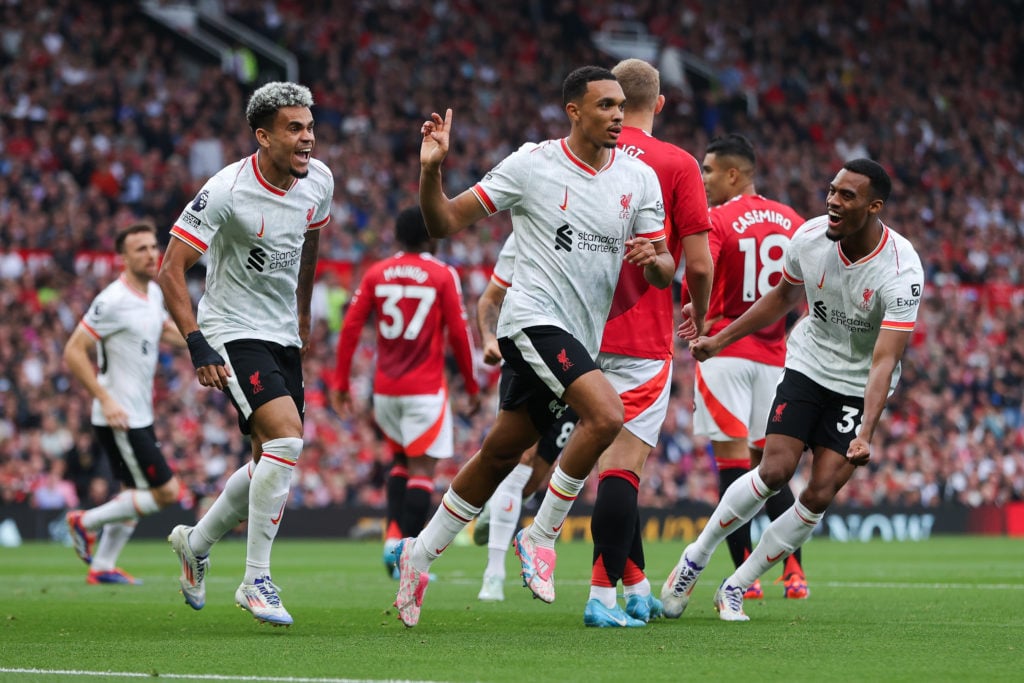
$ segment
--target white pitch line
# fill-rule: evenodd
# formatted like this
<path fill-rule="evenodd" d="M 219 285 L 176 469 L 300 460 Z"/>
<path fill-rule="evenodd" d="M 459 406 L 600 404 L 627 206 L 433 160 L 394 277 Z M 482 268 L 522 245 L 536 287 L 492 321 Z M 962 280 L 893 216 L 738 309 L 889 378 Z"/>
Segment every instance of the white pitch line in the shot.
<path fill-rule="evenodd" d="M 241 681 L 259 683 L 439 683 L 431 681 L 416 681 L 401 679 L 362 679 L 295 677 L 243 676 L 208 674 L 180 674 L 161 672 L 157 673 L 72 670 L 58 670 L 31 668 L 0 668 L 0 674 L 10 673 L 32 675 L 130 678 L 163 678 L 181 680 L 222 681 Z"/>

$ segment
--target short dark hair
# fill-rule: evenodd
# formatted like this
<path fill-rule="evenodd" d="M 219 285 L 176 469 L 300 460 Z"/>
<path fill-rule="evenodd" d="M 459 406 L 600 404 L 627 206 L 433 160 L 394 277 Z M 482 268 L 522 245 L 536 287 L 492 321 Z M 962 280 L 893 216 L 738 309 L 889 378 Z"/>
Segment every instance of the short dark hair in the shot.
<path fill-rule="evenodd" d="M 141 222 L 129 225 L 118 232 L 115 239 L 115 249 L 117 254 L 124 254 L 125 242 L 130 235 L 146 232 L 156 235 L 156 228 L 150 223 Z"/>
<path fill-rule="evenodd" d="M 892 183 L 890 176 L 880 164 L 867 158 L 859 158 L 848 161 L 843 165 L 843 169 L 868 177 L 870 182 L 870 186 L 874 199 L 880 199 L 884 202 L 888 200 L 891 193 Z"/>
<path fill-rule="evenodd" d="M 748 160 L 752 167 L 756 167 L 756 155 L 754 147 L 750 140 L 742 135 L 733 133 L 714 138 L 708 145 L 706 149 L 707 154 L 714 154 L 718 156 L 732 156 Z"/>
<path fill-rule="evenodd" d="M 248 124 L 253 132 L 261 128 L 268 129 L 272 127 L 279 110 L 288 107 L 302 107 L 311 108 L 314 103 L 312 94 L 308 87 L 299 84 L 288 82 L 270 82 L 260 87 L 251 95 L 246 108 L 246 116 Z"/>
<path fill-rule="evenodd" d="M 399 213 L 395 225 L 397 242 L 408 250 L 415 250 L 427 245 L 431 239 L 426 227 L 421 210 L 418 205 L 403 210 Z"/>
<path fill-rule="evenodd" d="M 607 68 L 591 65 L 577 68 L 568 75 L 563 83 L 563 106 L 578 100 L 586 93 L 588 84 L 593 81 L 606 80 L 617 81 L 615 75 Z"/>

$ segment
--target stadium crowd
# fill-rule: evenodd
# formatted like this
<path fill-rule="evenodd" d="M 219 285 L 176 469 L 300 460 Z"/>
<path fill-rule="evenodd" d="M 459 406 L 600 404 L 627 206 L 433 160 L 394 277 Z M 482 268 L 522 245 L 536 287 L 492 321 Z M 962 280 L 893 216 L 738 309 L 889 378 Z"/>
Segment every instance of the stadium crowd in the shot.
<path fill-rule="evenodd" d="M 355 358 L 353 394 L 363 398 L 363 416 L 342 421 L 324 398 L 344 302 L 363 264 L 392 251 L 394 215 L 417 198 L 419 124 L 433 109 L 454 107 L 461 147 L 445 169 L 449 193 L 468 187 L 523 139 L 558 137 L 565 128 L 559 93 L 562 76 L 577 65 L 618 61 L 594 47 L 593 34 L 610 20 L 638 21 L 664 45 L 685 51 L 709 67 L 713 77 L 666 88 L 669 104 L 659 120 L 659 135 L 700 157 L 714 134 L 743 131 L 760 150 L 758 189 L 809 217 L 824 212 L 825 180 L 848 158 L 870 155 L 888 167 L 896 184 L 884 218 L 915 243 L 928 271 L 922 313 L 870 465 L 859 472 L 836 500 L 851 505 L 983 505 L 1024 499 L 1024 88 L 1024 6 L 1021 2 L 929 0 L 823 6 L 810 0 L 777 3 L 650 0 L 628 4 L 604 0 L 492 4 L 473 0 L 372 3 L 225 0 L 224 9 L 298 56 L 301 76 L 317 97 L 316 152 L 337 176 L 332 219 L 321 245 L 321 259 L 330 262 L 314 293 L 315 335 L 306 362 L 306 442 L 291 506 L 381 505 L 388 455 L 368 416 L 373 340 L 367 332 Z M 253 151 L 241 114 L 251 85 L 195 56 L 182 42 L 144 17 L 134 3 L 43 1 L 0 3 L 0 319 L 0 502 L 58 508 L 94 505 L 105 497 L 108 474 L 91 438 L 87 395 L 62 365 L 62 347 L 94 294 L 117 273 L 111 254 L 115 230 L 138 219 L 151 220 L 165 242 L 172 222 L 210 172 Z M 200 388 L 187 355 L 166 351 L 159 361 L 156 428 L 163 450 L 193 497 L 212 495 L 247 452 L 224 394 Z M 717 482 L 707 443 L 691 437 L 693 362 L 679 349 L 670 414 L 641 484 L 641 504 L 668 507 L 680 498 L 716 503 Z M 502 213 L 441 245 L 440 256 L 463 270 L 469 311 L 510 226 Z M 459 465 L 475 451 L 494 414 L 495 385 L 490 381 L 484 411 L 457 422 L 457 457 L 439 468 L 436 490 L 443 491 Z"/>

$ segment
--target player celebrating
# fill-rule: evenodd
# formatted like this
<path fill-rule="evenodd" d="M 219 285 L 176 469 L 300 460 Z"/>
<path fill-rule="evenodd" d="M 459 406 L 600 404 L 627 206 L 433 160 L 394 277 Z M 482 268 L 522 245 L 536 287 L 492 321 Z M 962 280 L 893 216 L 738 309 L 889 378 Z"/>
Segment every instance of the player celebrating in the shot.
<path fill-rule="evenodd" d="M 375 315 L 377 360 L 374 381 L 373 407 L 375 420 L 392 449 L 394 460 L 387 482 L 388 527 L 386 531 L 384 555 L 387 571 L 398 576 L 393 551 L 402 537 L 416 535 L 424 526 L 430 507 L 436 461 L 454 455 L 453 423 L 444 371 L 446 335 L 465 384 L 471 414 L 479 408 L 479 387 L 473 369 L 473 351 L 459 279 L 455 270 L 432 256 L 434 243 L 429 236 L 418 206 L 401 211 L 396 222 L 396 237 L 403 250 L 372 265 L 364 275 L 346 313 L 337 348 L 337 362 L 331 400 L 336 411 L 343 416 L 351 413 L 350 376 L 352 361 L 362 329 L 371 313 Z"/>
<path fill-rule="evenodd" d="M 665 245 L 661 193 L 653 170 L 615 150 L 621 130 L 624 95 L 613 74 L 601 67 L 583 67 L 572 72 L 563 83 L 563 105 L 572 127 L 567 138 L 525 145 L 505 159 L 474 186 L 450 200 L 442 191 L 441 164 L 449 149 L 453 113 L 435 114 L 422 125 L 420 203 L 430 234 L 445 237 L 498 210 L 511 209 L 518 250 L 514 279 L 501 308 L 498 327 L 500 353 L 515 373 L 496 420 L 477 454 L 457 473 L 438 510 L 418 537 L 403 540 L 396 550 L 401 574 L 395 604 L 402 622 L 411 627 L 418 622 L 431 564 L 471 520 L 528 448 L 570 405 L 580 418 L 552 475 L 547 494 L 532 524 L 515 536 L 525 586 L 546 603 L 554 600 L 555 541 L 570 508 L 602 451 L 610 444 L 622 426 L 623 406 L 616 392 L 594 362 L 620 268 L 640 267 L 652 285 L 668 287 L 676 266 Z"/>
<path fill-rule="evenodd" d="M 168 538 L 181 563 L 180 587 L 187 603 L 197 611 L 205 605 L 205 575 L 212 545 L 242 520 L 249 520 L 245 576 L 235 595 L 236 603 L 262 622 L 288 626 L 294 621 L 281 602 L 270 572 L 270 553 L 286 504 L 293 472 L 302 449 L 304 397 L 301 359 L 310 334 L 310 304 L 321 228 L 329 222 L 334 180 L 330 169 L 311 156 L 315 144 L 312 95 L 306 86 L 274 81 L 257 89 L 249 99 L 245 115 L 259 146 L 257 152 L 222 169 L 210 179 L 176 221 L 159 278 L 171 314 L 185 338 L 201 385 L 226 390 L 237 410 L 241 431 L 251 435 L 253 460 L 232 474 L 220 496 L 194 528 L 179 524 Z M 208 255 L 206 289 L 195 314 L 184 275 L 204 253 Z"/>
<path fill-rule="evenodd" d="M 707 147 L 702 167 L 712 229 L 710 243 L 716 273 L 706 327 L 708 336 L 716 334 L 751 307 L 781 279 L 783 254 L 794 231 L 805 222 L 791 207 L 758 195 L 755 186 L 756 155 L 752 144 L 744 136 L 732 134 L 713 140 Z M 696 367 L 694 434 L 710 438 L 718 472 L 720 497 L 735 480 L 760 462 L 769 410 L 785 360 L 786 320 L 780 320 L 736 342 Z M 787 560 L 783 574 L 785 598 L 801 599 L 809 595 L 798 547 Z M 749 521 L 728 535 L 727 542 L 734 565 L 739 567 L 751 551 L 751 531 Z M 785 486 L 765 503 L 765 510 L 773 521 L 796 501 L 789 486 Z M 746 599 L 762 599 L 763 591 L 758 578 L 746 593 Z M 684 315 L 691 310 L 686 304 Z"/>
<path fill-rule="evenodd" d="M 638 627 L 661 615 L 662 605 L 653 595 L 646 575 L 638 503 L 639 486 L 645 460 L 658 440 L 668 407 L 672 370 L 674 305 L 670 290 L 651 287 L 636 269 L 622 269 L 602 339 L 599 365 L 626 406 L 624 427 L 601 456 L 598 465 L 599 480 L 591 523 L 594 546 L 590 596 L 584 608 L 584 624 L 593 627 Z M 657 174 L 665 204 L 668 249 L 677 263 L 685 255 L 685 279 L 692 293 L 693 336 L 701 330 L 712 285 L 713 267 L 708 242 L 707 204 L 696 159 L 685 151 L 652 136 L 654 120 L 664 105 L 658 70 L 641 59 L 626 59 L 612 68 L 626 96 L 625 119 L 617 147 L 651 167 Z M 627 605 L 625 611 L 617 604 L 616 587 L 621 580 Z"/>
<path fill-rule="evenodd" d="M 808 221 L 794 234 L 783 260 L 783 279 L 741 316 L 712 337 L 702 337 L 690 343 L 691 353 L 701 363 L 718 354 L 723 348 L 778 320 L 805 298 L 811 312 L 796 325 L 790 335 L 784 371 L 770 413 L 762 462 L 734 482 L 726 491 L 698 538 L 686 547 L 661 590 L 667 616 L 679 616 L 686 607 L 695 584 L 715 548 L 735 526 L 747 522 L 767 500 L 789 482 L 806 447 L 814 454 L 810 479 L 795 504 L 768 526 L 750 556 L 718 588 L 713 601 L 722 621 L 748 621 L 743 609 L 744 594 L 759 576 L 808 540 L 834 497 L 859 467 L 870 461 L 870 445 L 886 401 L 900 379 L 900 359 L 916 322 L 924 278 L 920 260 L 911 243 L 881 222 L 879 215 L 891 191 L 891 178 L 877 162 L 857 158 L 844 164 L 829 186 L 826 201 L 827 214 Z"/>
<path fill-rule="evenodd" d="M 64 358 L 69 369 L 93 397 L 91 419 L 97 439 L 126 489 L 107 502 L 89 510 L 69 512 L 66 518 L 76 553 L 89 567 L 88 584 L 114 583 L 129 584 L 142 583 L 116 566 L 118 556 L 132 535 L 139 519 L 177 502 L 181 485 L 161 453 L 153 427 L 153 387 L 160 341 L 182 347 L 186 345 L 164 309 L 162 292 L 155 282 L 160 254 L 154 226 L 139 222 L 119 232 L 114 244 L 124 264 L 124 272 L 97 296 L 65 345 Z M 99 371 L 98 375 L 89 357 L 90 346 L 96 349 Z M 102 530 L 98 544 L 94 547 L 97 530 Z"/>

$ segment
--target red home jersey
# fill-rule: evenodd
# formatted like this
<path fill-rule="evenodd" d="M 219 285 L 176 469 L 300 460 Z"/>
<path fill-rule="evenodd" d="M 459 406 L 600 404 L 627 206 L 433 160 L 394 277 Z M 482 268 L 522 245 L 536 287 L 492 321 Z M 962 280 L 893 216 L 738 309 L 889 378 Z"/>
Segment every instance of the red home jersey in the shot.
<path fill-rule="evenodd" d="M 637 127 L 624 127 L 618 142 L 618 149 L 650 165 L 658 177 L 665 206 L 667 246 L 677 266 L 680 262 L 683 236 L 709 231 L 707 203 L 699 164 L 693 156 L 675 145 L 659 140 Z M 601 352 L 653 359 L 671 358 L 673 353 L 674 311 L 671 288 L 659 289 L 650 285 L 644 277 L 642 268 L 623 263 L 602 340 Z"/>
<path fill-rule="evenodd" d="M 794 210 L 785 205 L 758 195 L 739 195 L 721 205 L 712 207 L 709 212 L 712 228 L 709 240 L 715 272 L 707 320 L 713 323 L 707 335 L 714 335 L 750 308 L 753 303 L 778 283 L 782 276 L 783 259 L 789 240 L 804 221 Z M 783 366 L 786 352 L 785 317 L 778 321 L 726 347 L 719 355 L 743 358 L 772 365 Z"/>
<path fill-rule="evenodd" d="M 340 391 L 348 391 L 352 359 L 363 327 L 372 312 L 376 322 L 377 363 L 373 393 L 387 395 L 436 394 L 444 384 L 445 340 L 446 336 L 469 393 L 476 394 L 479 388 L 473 369 L 472 348 L 459 280 L 455 270 L 427 253 L 413 254 L 400 252 L 371 266 L 364 275 L 346 313 L 338 345 L 335 384 Z"/>

